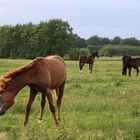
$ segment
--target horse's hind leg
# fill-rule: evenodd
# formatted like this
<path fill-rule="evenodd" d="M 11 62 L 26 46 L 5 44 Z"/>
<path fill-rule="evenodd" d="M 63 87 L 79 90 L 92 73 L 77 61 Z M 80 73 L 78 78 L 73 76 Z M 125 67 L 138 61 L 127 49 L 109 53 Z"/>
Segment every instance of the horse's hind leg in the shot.
<path fill-rule="evenodd" d="M 59 123 L 57 119 L 57 113 L 54 105 L 53 100 L 51 93 L 51 90 L 50 89 L 46 89 L 46 91 L 44 92 L 47 97 L 49 104 L 50 109 L 54 117 L 54 118 L 56 125 L 59 125 Z"/>
<path fill-rule="evenodd" d="M 41 103 L 41 113 L 39 119 L 39 124 L 42 120 L 43 114 L 46 101 L 46 95 L 42 93 L 41 98 L 42 96 Z"/>
<path fill-rule="evenodd" d="M 63 95 L 64 91 L 65 80 L 64 82 L 59 88 L 59 92 L 57 101 L 58 113 L 58 120 L 60 121 L 61 120 L 60 113 L 60 109 Z"/>
<path fill-rule="evenodd" d="M 31 106 L 36 96 L 36 95 L 38 92 L 32 88 L 30 88 L 30 95 L 27 105 L 26 110 L 26 114 L 24 124 L 24 126 L 26 126 L 29 120 L 29 115 L 31 108 Z"/>

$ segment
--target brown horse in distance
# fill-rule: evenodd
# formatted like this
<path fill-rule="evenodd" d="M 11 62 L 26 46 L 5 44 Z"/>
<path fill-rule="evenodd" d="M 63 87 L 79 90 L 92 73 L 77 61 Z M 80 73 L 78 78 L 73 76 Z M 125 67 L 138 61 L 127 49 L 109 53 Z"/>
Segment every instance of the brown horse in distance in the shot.
<path fill-rule="evenodd" d="M 127 62 L 130 58 L 133 58 L 129 55 L 124 55 L 122 58 L 123 64 L 122 75 L 127 75 L 127 69 L 129 69 L 127 66 L 126 70 L 124 67 Z M 132 68 L 136 69 L 137 73 L 137 77 L 139 72 L 138 66 L 136 66 Z M 131 70 L 129 70 L 130 76 L 131 74 Z"/>
<path fill-rule="evenodd" d="M 129 60 L 127 59 L 133 58 L 129 55 L 125 55 L 122 57 L 123 65 L 124 67 L 125 63 Z"/>
<path fill-rule="evenodd" d="M 26 110 L 26 114 L 24 124 L 25 125 L 28 123 L 30 110 L 33 102 L 38 92 L 41 92 L 42 94 L 41 107 L 41 111 L 40 120 L 42 119 L 44 107 L 46 102 L 46 97 L 47 97 L 50 109 L 54 117 L 54 118 L 56 125 L 58 125 L 60 120 L 60 111 L 61 101 L 63 96 L 64 88 L 66 77 L 66 66 L 63 59 L 60 57 L 56 55 L 52 56 L 44 57 L 39 57 L 34 60 L 29 64 L 25 66 L 9 72 L 4 75 L 3 76 L 0 81 L 0 115 L 3 115 L 8 109 L 10 107 L 14 104 L 14 99 L 17 94 L 21 89 L 27 85 L 30 87 L 30 95 L 29 100 L 27 104 Z M 57 111 L 53 103 L 53 99 L 51 94 L 51 90 L 52 90 L 55 89 L 58 98 L 57 99 Z"/>
<path fill-rule="evenodd" d="M 136 69 L 137 73 L 137 77 L 139 72 L 138 66 L 139 68 L 140 64 L 140 58 L 129 58 L 125 64 L 124 64 L 122 72 L 122 75 L 127 75 L 127 68 L 129 71 L 129 76 L 131 76 L 131 70 L 132 68 Z"/>
<path fill-rule="evenodd" d="M 79 57 L 79 63 L 80 71 L 82 71 L 82 69 L 85 63 L 88 64 L 89 64 L 89 69 L 90 73 L 92 73 L 94 61 L 95 61 L 95 57 L 99 58 L 99 56 L 98 52 L 96 52 L 88 56 L 83 55 Z"/>

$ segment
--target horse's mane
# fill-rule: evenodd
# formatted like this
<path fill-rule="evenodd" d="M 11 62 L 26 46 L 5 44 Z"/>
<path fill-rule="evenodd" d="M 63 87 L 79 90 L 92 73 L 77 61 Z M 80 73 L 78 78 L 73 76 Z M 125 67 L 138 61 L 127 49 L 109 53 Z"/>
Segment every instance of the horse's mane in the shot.
<path fill-rule="evenodd" d="M 98 55 L 98 52 L 94 52 L 88 56 L 92 57 L 95 56 L 97 53 Z"/>
<path fill-rule="evenodd" d="M 123 65 L 124 66 L 130 58 L 132 58 L 132 56 L 128 55 L 125 55 L 122 57 Z"/>
<path fill-rule="evenodd" d="M 34 65 L 41 57 L 37 58 L 30 63 L 26 65 L 12 70 L 8 72 L 2 76 L 0 78 L 0 91 L 2 90 L 6 90 L 5 89 L 10 81 L 14 78 L 21 74 L 22 73 L 27 71 L 31 69 Z"/>

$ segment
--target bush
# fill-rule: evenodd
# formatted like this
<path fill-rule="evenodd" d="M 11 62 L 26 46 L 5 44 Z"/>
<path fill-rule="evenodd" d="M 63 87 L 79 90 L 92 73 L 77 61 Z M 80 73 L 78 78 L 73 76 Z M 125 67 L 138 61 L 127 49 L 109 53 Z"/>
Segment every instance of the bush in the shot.
<path fill-rule="evenodd" d="M 79 48 L 74 48 L 70 49 L 70 51 L 68 53 L 70 59 L 74 60 L 78 60 L 79 56 L 82 55 L 88 55 L 89 54 L 89 50 L 85 48 L 77 49 Z"/>
<path fill-rule="evenodd" d="M 140 54 L 140 46 L 130 46 L 124 45 L 126 46 L 118 45 L 114 45 L 116 46 L 110 45 L 106 45 L 108 46 L 105 46 L 99 51 L 101 55 L 106 56 L 121 56 L 125 54 L 127 54 L 135 56 Z"/>

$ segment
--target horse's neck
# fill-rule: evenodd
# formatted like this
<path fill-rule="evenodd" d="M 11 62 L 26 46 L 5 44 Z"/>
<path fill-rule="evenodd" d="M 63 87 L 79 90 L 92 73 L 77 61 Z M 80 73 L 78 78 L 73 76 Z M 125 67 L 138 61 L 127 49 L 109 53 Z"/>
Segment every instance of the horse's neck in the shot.
<path fill-rule="evenodd" d="M 32 76 L 31 71 L 27 72 L 29 71 L 25 72 L 24 72 L 20 74 L 11 80 L 11 81 L 8 87 L 7 86 L 7 90 L 12 91 L 18 92 L 27 85 L 30 84 L 33 77 L 33 74 Z"/>
<path fill-rule="evenodd" d="M 128 67 L 126 63 L 125 64 L 123 67 L 123 71 L 125 71 L 126 72 Z"/>

